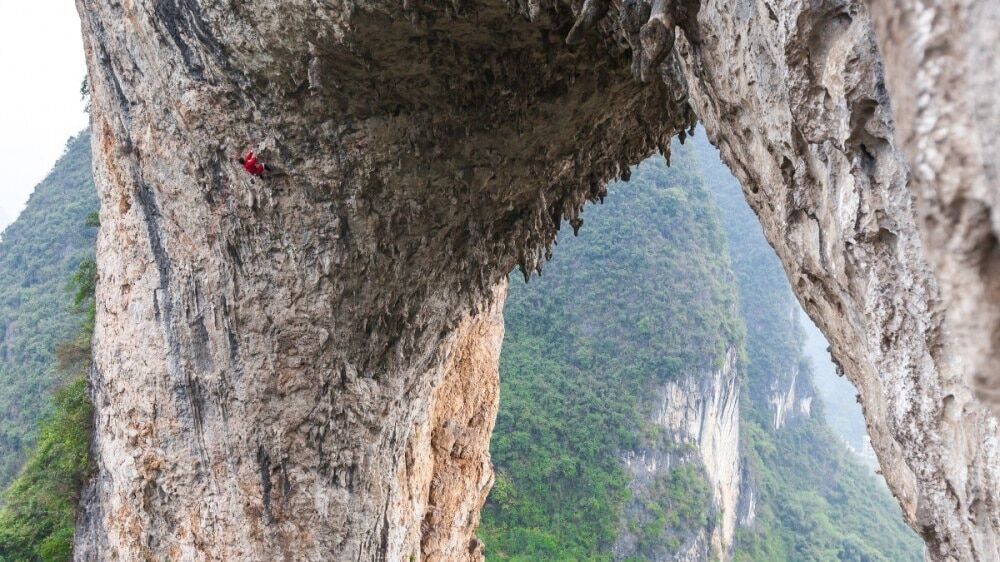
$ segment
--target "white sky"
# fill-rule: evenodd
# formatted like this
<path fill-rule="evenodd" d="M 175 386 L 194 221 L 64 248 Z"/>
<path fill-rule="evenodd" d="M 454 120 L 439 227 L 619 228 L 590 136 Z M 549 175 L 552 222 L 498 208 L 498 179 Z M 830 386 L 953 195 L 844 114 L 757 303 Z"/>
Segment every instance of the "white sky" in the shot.
<path fill-rule="evenodd" d="M 78 17 L 73 0 L 0 0 L 0 226 L 6 214 L 11 221 L 21 211 L 35 185 L 43 179 L 61 153 L 68 138 L 87 126 L 87 117 L 80 99 L 79 89 L 86 72 Z"/>

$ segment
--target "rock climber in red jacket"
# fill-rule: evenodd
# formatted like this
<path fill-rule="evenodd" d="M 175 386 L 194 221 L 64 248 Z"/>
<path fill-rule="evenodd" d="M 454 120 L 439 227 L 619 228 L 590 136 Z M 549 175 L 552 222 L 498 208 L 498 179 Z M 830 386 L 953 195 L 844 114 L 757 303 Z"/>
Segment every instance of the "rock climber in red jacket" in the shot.
<path fill-rule="evenodd" d="M 265 171 L 270 171 L 270 167 L 260 162 L 257 156 L 252 150 L 247 152 L 247 156 L 239 158 L 239 160 L 246 172 L 255 177 L 262 177 Z"/>

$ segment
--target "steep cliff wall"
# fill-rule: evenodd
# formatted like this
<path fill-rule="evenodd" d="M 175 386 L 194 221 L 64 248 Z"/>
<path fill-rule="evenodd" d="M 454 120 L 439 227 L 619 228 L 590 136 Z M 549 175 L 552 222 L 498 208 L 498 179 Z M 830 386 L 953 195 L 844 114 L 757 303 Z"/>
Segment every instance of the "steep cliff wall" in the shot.
<path fill-rule="evenodd" d="M 697 562 L 711 560 L 728 560 L 735 536 L 742 483 L 739 438 L 739 391 L 741 380 L 737 350 L 729 349 L 721 367 L 709 373 L 695 372 L 654 388 L 647 399 L 653 402 L 649 425 L 662 430 L 658 440 L 626 453 L 624 459 L 630 478 L 629 489 L 632 500 L 627 508 L 626 520 L 634 524 L 634 528 L 624 527 L 614 547 L 616 560 L 640 559 L 654 561 Z M 652 519 L 642 508 L 658 498 L 657 484 L 671 477 L 671 471 L 690 463 L 704 476 L 710 489 L 714 524 L 685 529 L 651 544 L 642 544 L 641 528 Z M 680 546 L 669 548 L 671 539 Z"/>
<path fill-rule="evenodd" d="M 475 537 L 480 512 L 493 481 L 493 468 L 490 462 L 488 447 L 498 408 L 499 357 L 503 334 L 503 306 L 506 282 L 497 288 L 491 307 L 479 316 L 467 318 L 456 330 L 457 336 L 440 381 L 432 391 L 429 418 L 417 422 L 406 456 L 405 468 L 398 476 L 401 486 L 410 486 L 410 492 L 403 505 L 395 506 L 393 512 L 416 515 L 416 520 L 396 523 L 394 529 L 419 534 L 405 542 L 420 545 L 420 549 L 411 553 L 412 557 L 433 562 L 458 562 L 482 559 L 482 545 Z"/>
<path fill-rule="evenodd" d="M 942 325 L 943 313 L 937 282 L 922 253 L 920 235 L 907 186 L 907 167 L 894 141 L 888 97 L 881 80 L 882 69 L 866 10 L 853 2 L 784 2 L 775 6 L 753 2 L 704 2 L 699 12 L 699 31 L 685 57 L 690 63 L 692 105 L 743 187 L 747 199 L 759 216 L 766 236 L 781 258 L 798 299 L 830 341 L 834 357 L 859 389 L 875 449 L 884 473 L 907 518 L 928 543 L 932 560 L 991 560 L 1000 556 L 997 545 L 1000 516 L 995 496 L 998 471 L 996 420 L 968 393 L 968 364 L 957 361 L 956 353 L 962 348 Z"/>
<path fill-rule="evenodd" d="M 1000 58 L 996 46 L 1000 38 L 1000 10 L 994 2 L 971 0 L 869 0 L 877 27 L 880 48 L 886 59 L 887 84 L 892 95 L 898 137 L 912 171 L 909 187 L 914 196 L 925 252 L 935 269 L 944 300 L 947 330 L 954 334 L 955 358 L 964 363 L 960 377 L 970 378 L 978 395 L 996 413 L 1000 413 L 1000 231 L 1000 171 L 996 156 L 1000 150 L 1000 105 L 995 101 L 1000 82 Z M 963 393 L 968 380 L 960 380 L 956 392 Z"/>
<path fill-rule="evenodd" d="M 895 145 L 879 57 L 865 7 L 846 0 L 713 0 L 671 3 L 537 2 L 260 2 L 253 7 L 210 0 L 79 0 L 92 87 L 95 170 L 103 206 L 94 381 L 99 471 L 81 527 L 79 557 L 261 559 L 278 556 L 389 559 L 420 550 L 410 529 L 418 512 L 396 512 L 408 485 L 397 477 L 418 425 L 429 417 L 432 382 L 440 377 L 461 318 L 487 308 L 494 288 L 516 264 L 533 271 L 545 255 L 563 216 L 577 229 L 582 203 L 603 197 L 604 183 L 700 118 L 741 181 L 804 306 L 831 341 L 835 356 L 858 387 L 887 480 L 938 560 L 996 559 L 998 527 L 996 423 L 967 391 L 970 358 L 943 326 L 939 284 L 926 263 L 906 184 L 907 168 Z M 267 182 L 251 181 L 232 163 L 237 153 L 252 145 L 278 170 Z"/>

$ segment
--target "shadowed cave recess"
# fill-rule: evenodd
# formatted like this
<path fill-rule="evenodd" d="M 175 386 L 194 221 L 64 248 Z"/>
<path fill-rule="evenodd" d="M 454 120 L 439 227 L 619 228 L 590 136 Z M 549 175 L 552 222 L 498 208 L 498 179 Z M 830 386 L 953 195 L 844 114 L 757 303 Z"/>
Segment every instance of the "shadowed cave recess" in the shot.
<path fill-rule="evenodd" d="M 911 197 L 904 151 L 897 147 L 879 51 L 865 4 L 839 0 L 764 2 L 748 0 L 585 2 L 340 2 L 293 0 L 248 4 L 211 0 L 78 0 L 89 67 L 95 176 L 101 201 L 93 385 L 97 474 L 85 493 L 74 551 L 78 560 L 480 559 L 481 547 L 473 533 L 493 476 L 486 450 L 496 413 L 496 377 L 506 273 L 519 266 L 527 276 L 541 267 L 563 218 L 579 229 L 584 203 L 602 199 L 606 183 L 695 126 L 698 119 L 739 181 L 803 306 L 831 342 L 833 356 L 860 392 L 873 447 L 908 522 L 925 538 L 931 560 L 998 559 L 997 423 L 971 390 L 990 362 L 952 338 L 954 286 L 937 277 L 979 265 L 927 259 Z M 233 160 L 252 147 L 276 168 L 267 182 L 252 181 Z M 969 253 L 988 264 L 991 248 Z"/>

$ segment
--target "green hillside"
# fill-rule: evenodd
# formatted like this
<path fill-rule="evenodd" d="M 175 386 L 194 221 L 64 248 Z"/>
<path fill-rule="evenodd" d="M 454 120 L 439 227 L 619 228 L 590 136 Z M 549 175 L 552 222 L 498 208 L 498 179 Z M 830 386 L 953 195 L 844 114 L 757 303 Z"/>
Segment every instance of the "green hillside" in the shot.
<path fill-rule="evenodd" d="M 51 411 L 51 393 L 63 377 L 56 366 L 57 349 L 60 343 L 73 337 L 80 327 L 81 318 L 70 310 L 72 296 L 67 286 L 69 279 L 83 260 L 93 256 L 95 229 L 86 225 L 87 217 L 98 209 L 98 202 L 91 176 L 90 133 L 83 133 L 68 142 L 66 150 L 47 177 L 35 189 L 19 218 L 4 231 L 0 243 L 0 487 L 7 485 L 25 460 L 27 451 L 35 440 L 38 421 Z"/>

